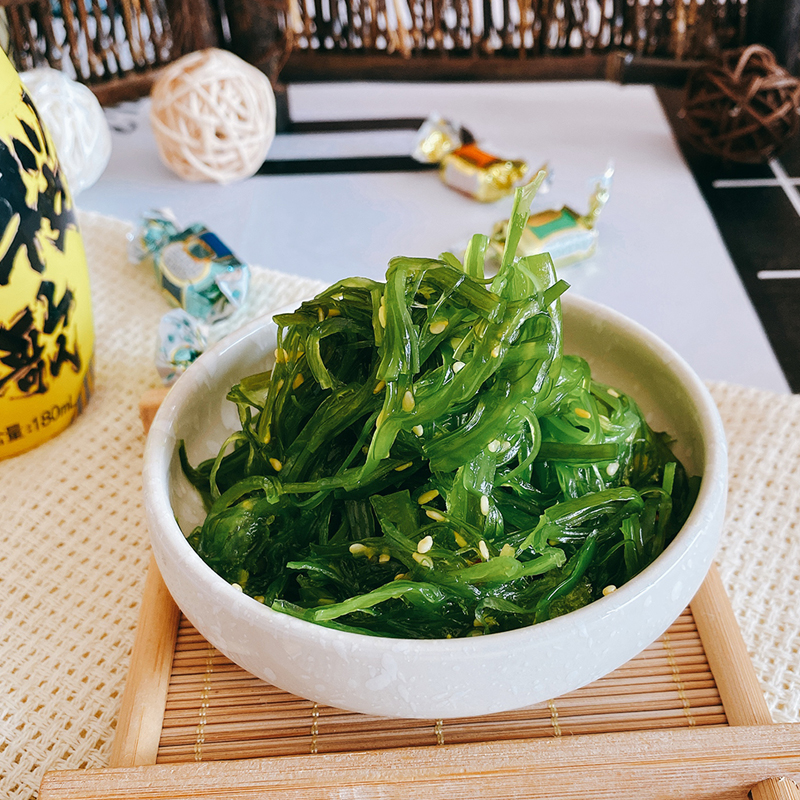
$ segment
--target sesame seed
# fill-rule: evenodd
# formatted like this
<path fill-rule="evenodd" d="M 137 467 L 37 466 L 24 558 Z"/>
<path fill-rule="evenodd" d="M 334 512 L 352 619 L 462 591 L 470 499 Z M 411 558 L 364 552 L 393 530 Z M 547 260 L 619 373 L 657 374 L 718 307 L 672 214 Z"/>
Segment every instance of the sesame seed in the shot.
<path fill-rule="evenodd" d="M 611 478 L 618 472 L 619 468 L 619 462 L 613 462 L 608 464 L 606 468 L 606 472 Z"/>
<path fill-rule="evenodd" d="M 413 462 L 407 462 L 407 463 L 397 466 L 394 471 L 396 471 L 400 472 L 405 470 L 409 468 L 413 465 Z"/>
<path fill-rule="evenodd" d="M 393 579 L 394 581 L 401 580 L 407 578 L 407 573 L 397 573 Z"/>
<path fill-rule="evenodd" d="M 271 433 L 269 428 L 267 428 L 264 435 L 263 442 L 263 443 L 268 445 L 271 440 Z"/>
<path fill-rule="evenodd" d="M 617 586 L 611 584 L 603 588 L 602 592 L 604 596 L 608 596 L 609 595 L 615 591 L 616 591 Z"/>
<path fill-rule="evenodd" d="M 373 394 L 375 394 L 379 393 L 385 388 L 386 384 L 384 380 L 379 380 L 373 390 Z"/>
<path fill-rule="evenodd" d="M 417 425 L 413 426 L 412 431 L 417 437 L 419 437 L 423 436 L 424 430 L 422 425 Z"/>
<path fill-rule="evenodd" d="M 439 496 L 439 491 L 435 489 L 432 489 L 420 495 L 417 502 L 421 505 L 427 504 L 434 499 Z"/>
<path fill-rule="evenodd" d="M 506 542 L 501 549 L 499 555 L 502 557 L 514 557 L 516 552 L 514 547 Z"/>
<path fill-rule="evenodd" d="M 615 390 L 613 388 L 609 388 L 608 390 L 608 394 L 613 397 L 618 398 L 620 397 L 619 393 Z"/>
<path fill-rule="evenodd" d="M 482 495 L 480 502 L 480 510 L 483 516 L 488 516 L 490 509 L 490 504 L 489 499 L 487 495 Z"/>
<path fill-rule="evenodd" d="M 490 555 L 487 544 L 484 540 L 479 541 L 478 549 L 480 554 L 482 558 L 486 561 L 490 560 Z"/>
<path fill-rule="evenodd" d="M 447 328 L 448 324 L 448 320 L 442 320 L 430 324 L 429 329 L 432 334 L 437 335 L 443 332 Z"/>
<path fill-rule="evenodd" d="M 379 563 L 385 563 L 389 562 L 391 558 L 390 554 L 386 553 L 381 553 L 378 559 Z"/>
<path fill-rule="evenodd" d="M 490 441 L 486 448 L 493 453 L 500 451 L 501 446 L 500 440 L 495 439 Z"/>
<path fill-rule="evenodd" d="M 415 407 L 415 400 L 413 395 L 411 391 L 407 390 L 404 395 L 402 399 L 402 408 L 404 412 L 409 413 L 413 411 Z"/>
<path fill-rule="evenodd" d="M 499 357 L 500 353 L 500 346 L 498 342 L 493 348 L 491 352 L 492 357 L 496 358 Z"/>
<path fill-rule="evenodd" d="M 384 329 L 386 326 L 386 314 L 385 305 L 380 305 L 378 313 L 378 319 L 380 324 Z"/>
<path fill-rule="evenodd" d="M 417 549 L 417 553 L 426 553 L 430 551 L 433 545 L 433 540 L 431 536 L 427 535 L 418 542 Z"/>
<path fill-rule="evenodd" d="M 364 545 L 358 542 L 350 545 L 349 548 L 349 552 L 354 555 L 357 555 L 366 553 L 368 548 Z"/>
<path fill-rule="evenodd" d="M 280 472 L 283 466 L 280 460 L 276 458 L 269 458 L 269 462 L 273 468 L 276 472 Z"/>
<path fill-rule="evenodd" d="M 583 408 L 577 407 L 574 410 L 575 415 L 581 418 L 586 419 L 591 419 L 591 413 Z"/>
<path fill-rule="evenodd" d="M 243 589 L 241 585 L 237 583 L 233 583 L 232 582 L 231 587 L 240 592 L 243 592 Z"/>
<path fill-rule="evenodd" d="M 465 538 L 458 532 L 454 532 L 454 538 L 458 546 L 463 548 L 467 546 L 467 542 Z"/>
<path fill-rule="evenodd" d="M 453 372 L 457 374 L 459 372 L 466 366 L 464 362 L 460 361 L 455 361 L 452 366 Z"/>
<path fill-rule="evenodd" d="M 428 509 L 425 513 L 431 519 L 435 521 L 441 522 L 445 521 L 445 517 L 441 513 L 437 511 L 432 509 Z"/>
<path fill-rule="evenodd" d="M 504 440 L 501 444 L 501 450 L 504 452 L 510 449 L 511 447 L 511 442 Z"/>
<path fill-rule="evenodd" d="M 304 377 L 302 373 L 298 373 L 295 377 L 292 384 L 292 389 L 297 389 L 301 385 L 302 385 L 304 381 Z"/>
<path fill-rule="evenodd" d="M 424 554 L 417 552 L 413 552 L 412 556 L 416 562 L 425 567 L 429 569 L 433 568 L 433 563 L 432 559 L 428 556 Z"/>

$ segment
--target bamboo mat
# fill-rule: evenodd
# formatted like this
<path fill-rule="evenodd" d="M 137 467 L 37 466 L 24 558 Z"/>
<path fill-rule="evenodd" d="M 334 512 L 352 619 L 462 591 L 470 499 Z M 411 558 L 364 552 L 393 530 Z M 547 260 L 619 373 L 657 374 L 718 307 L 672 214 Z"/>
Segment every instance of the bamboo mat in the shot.
<path fill-rule="evenodd" d="M 618 670 L 588 686 L 558 698 L 522 710 L 459 720 L 395 720 L 342 711 L 296 697 L 249 675 L 218 652 L 182 617 L 179 625 L 156 763 L 346 752 L 414 746 L 429 746 L 596 733 L 689 727 L 727 724 L 727 717 L 690 608 L 685 610 L 667 633 Z"/>

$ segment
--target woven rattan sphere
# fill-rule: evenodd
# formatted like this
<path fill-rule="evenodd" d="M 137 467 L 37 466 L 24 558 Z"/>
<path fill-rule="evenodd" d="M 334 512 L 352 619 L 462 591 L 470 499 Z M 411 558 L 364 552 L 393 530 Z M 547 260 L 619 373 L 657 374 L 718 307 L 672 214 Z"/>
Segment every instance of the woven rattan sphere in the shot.
<path fill-rule="evenodd" d="M 275 98 L 269 79 L 257 69 L 231 53 L 213 48 L 187 55 L 170 65 L 157 80 L 152 88 L 150 118 L 160 157 L 169 168 L 185 180 L 229 183 L 253 175 L 262 164 L 275 135 Z"/>
<path fill-rule="evenodd" d="M 752 45 L 745 48 L 724 52 L 719 59 L 693 73 L 687 84 L 684 102 L 680 115 L 684 120 L 689 138 L 698 149 L 729 161 L 745 163 L 761 163 L 778 154 L 800 129 L 800 82 L 777 63 L 773 52 L 760 45 Z"/>
<path fill-rule="evenodd" d="M 88 87 L 77 82 L 62 72 L 48 67 L 41 67 L 20 74 L 21 80 L 32 97 L 36 107 L 51 135 L 61 167 L 73 196 L 91 186 L 99 179 L 109 162 L 112 146 L 110 130 L 100 103 Z"/>

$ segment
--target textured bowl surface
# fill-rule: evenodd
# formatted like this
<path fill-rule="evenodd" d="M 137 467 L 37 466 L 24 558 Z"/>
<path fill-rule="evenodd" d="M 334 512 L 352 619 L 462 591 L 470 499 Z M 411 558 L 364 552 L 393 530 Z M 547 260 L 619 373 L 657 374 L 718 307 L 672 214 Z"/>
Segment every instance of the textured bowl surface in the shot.
<path fill-rule="evenodd" d="M 238 424 L 235 406 L 224 399 L 229 388 L 241 378 L 271 366 L 277 330 L 269 317 L 252 323 L 204 354 L 173 387 L 154 420 L 146 447 L 143 476 L 145 505 L 153 550 L 163 578 L 177 604 L 202 635 L 230 659 L 257 676 L 289 692 L 342 709 L 387 716 L 433 719 L 487 714 L 538 703 L 583 686 L 624 664 L 665 631 L 693 597 L 713 560 L 723 519 L 727 484 L 727 455 L 723 429 L 716 407 L 702 382 L 679 356 L 654 335 L 617 313 L 579 297 L 564 299 L 565 352 L 585 356 L 592 366 L 593 376 L 633 395 L 655 430 L 667 430 L 678 440 L 676 451 L 691 473 L 703 475 L 699 498 L 683 530 L 653 564 L 615 592 L 573 613 L 527 628 L 480 637 L 449 640 L 399 640 L 336 631 L 275 612 L 231 587 L 202 562 L 184 538 L 204 517 L 199 497 L 181 474 L 176 443 L 184 438 L 192 464 L 211 456 Z"/>

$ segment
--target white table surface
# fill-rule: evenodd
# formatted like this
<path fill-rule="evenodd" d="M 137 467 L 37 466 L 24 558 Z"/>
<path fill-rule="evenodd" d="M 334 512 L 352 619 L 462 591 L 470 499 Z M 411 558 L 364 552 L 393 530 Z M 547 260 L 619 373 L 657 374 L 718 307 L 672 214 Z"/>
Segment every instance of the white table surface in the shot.
<path fill-rule="evenodd" d="M 534 167 L 546 161 L 554 173 L 551 190 L 534 201 L 534 208 L 558 208 L 565 203 L 584 211 L 594 178 L 613 160 L 615 172 L 611 198 L 600 220 L 600 245 L 593 259 L 561 271 L 574 292 L 606 304 L 639 321 L 674 347 L 703 378 L 785 393 L 789 388 L 708 210 L 673 139 L 669 126 L 652 87 L 591 83 L 440 84 L 345 83 L 296 85 L 289 88 L 290 111 L 294 121 L 426 116 L 434 111 L 469 128 L 478 139 L 502 155 L 527 157 Z M 329 282 L 351 275 L 382 278 L 388 259 L 396 255 L 429 256 L 464 245 L 472 233 L 486 233 L 510 211 L 510 197 L 495 204 L 480 204 L 446 187 L 434 172 L 259 176 L 228 186 L 182 181 L 160 163 L 148 121 L 146 100 L 107 111 L 111 124 L 129 132 L 114 132 L 111 162 L 99 182 L 75 199 L 79 208 L 133 221 L 150 208 L 170 207 L 184 225 L 203 221 L 244 261 Z M 269 158 L 409 154 L 413 131 L 279 135 L 271 149 Z"/>

